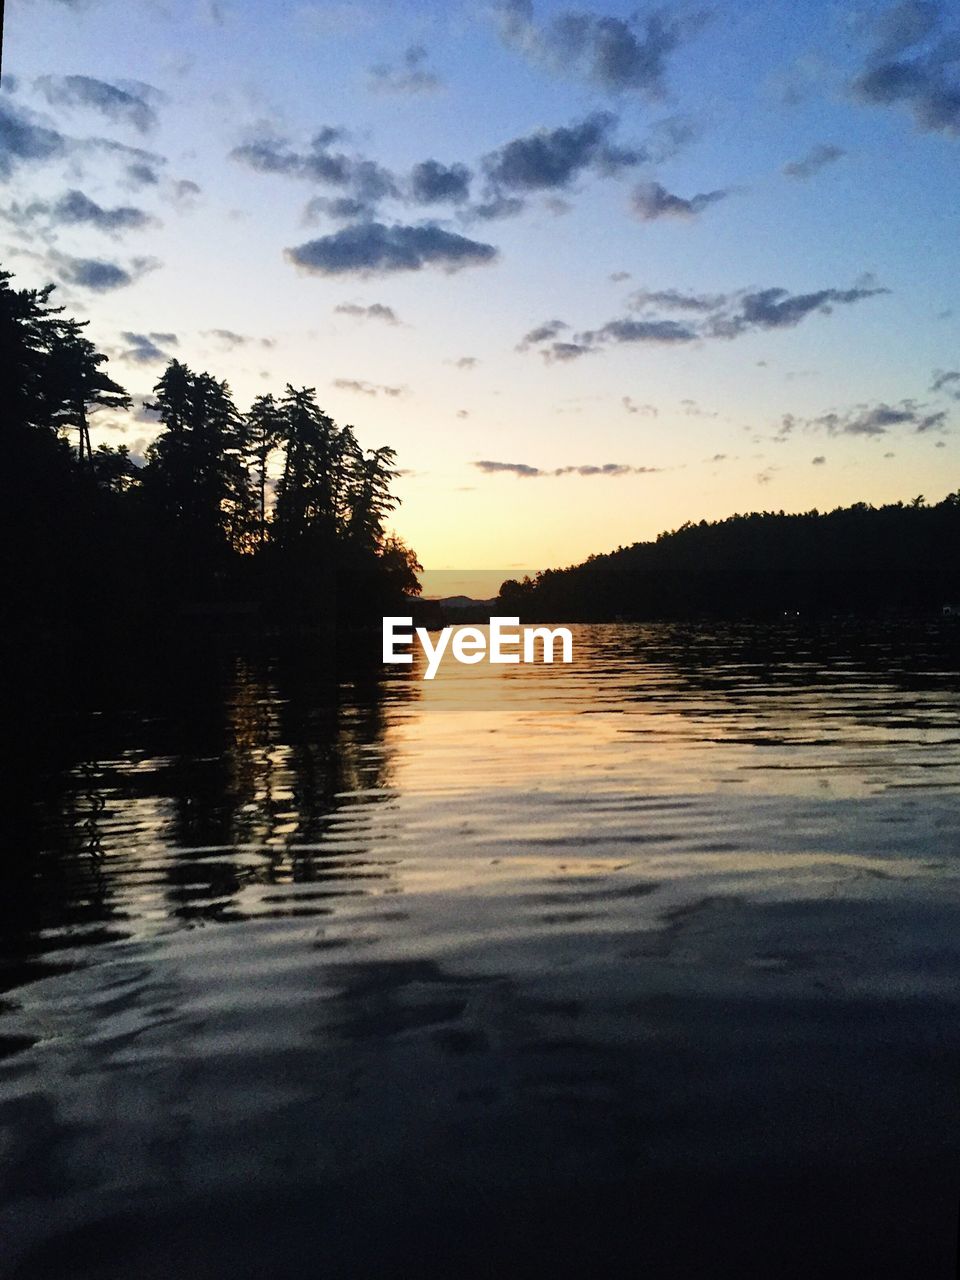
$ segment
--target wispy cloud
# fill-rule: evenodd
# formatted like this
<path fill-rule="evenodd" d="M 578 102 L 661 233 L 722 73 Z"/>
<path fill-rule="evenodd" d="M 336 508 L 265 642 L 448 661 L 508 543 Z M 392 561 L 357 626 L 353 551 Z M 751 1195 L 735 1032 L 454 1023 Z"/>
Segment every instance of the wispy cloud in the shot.
<path fill-rule="evenodd" d="M 34 84 L 50 105 L 93 110 L 116 123 L 127 124 L 144 134 L 156 126 L 158 117 L 155 104 L 163 100 L 160 92 L 149 85 L 133 82 L 113 83 L 82 75 L 54 76 L 40 76 Z"/>
<path fill-rule="evenodd" d="M 812 148 L 800 158 L 784 165 L 782 170 L 785 176 L 801 180 L 805 180 L 813 176 L 827 166 L 836 162 L 846 155 L 846 150 L 834 144 L 818 144 Z"/>
<path fill-rule="evenodd" d="M 413 95 L 435 92 L 443 87 L 443 82 L 437 74 L 429 70 L 426 65 L 428 54 L 423 45 L 412 45 L 405 51 L 399 65 L 381 64 L 371 68 L 369 74 L 370 87 L 377 92 L 404 95 Z"/>
<path fill-rule="evenodd" d="M 845 411 L 831 411 L 812 418 L 804 418 L 789 414 L 783 415 L 778 433 L 782 437 L 790 435 L 798 430 L 820 432 L 830 435 L 842 435 L 866 437 L 881 437 L 898 428 L 904 428 L 913 433 L 937 433 L 946 429 L 948 414 L 942 410 L 932 410 L 912 399 L 906 399 L 894 404 L 882 402 L 872 405 L 858 405 Z"/>
<path fill-rule="evenodd" d="M 561 321 L 548 322 L 524 335 L 517 347 L 521 352 L 536 348 L 547 362 L 569 361 L 616 344 L 680 345 L 717 338 L 732 339 L 749 332 L 792 328 L 814 313 L 830 314 L 835 307 L 852 304 L 889 291 L 866 282 L 848 289 L 828 288 L 805 294 L 794 294 L 780 287 L 713 295 L 688 293 L 677 290 L 636 290 L 630 302 L 641 315 L 614 318 L 598 328 L 574 334 L 570 340 L 554 341 L 558 333 L 569 327 Z M 657 312 L 686 312 L 683 321 Z"/>
<path fill-rule="evenodd" d="M 396 325 L 400 323 L 399 318 L 393 308 L 384 304 L 378 303 L 363 305 L 352 303 L 340 303 L 333 308 L 335 313 L 348 315 L 360 319 L 366 319 L 382 321 L 391 325 Z"/>
<path fill-rule="evenodd" d="M 389 397 L 396 398 L 402 396 L 407 392 L 407 388 L 403 386 L 394 386 L 372 383 L 362 380 L 339 378 L 332 383 L 337 389 L 375 397 L 382 394 Z"/>
<path fill-rule="evenodd" d="M 682 197 L 670 192 L 658 182 L 648 181 L 637 186 L 632 195 L 632 209 L 643 221 L 653 221 L 665 218 L 693 219 L 710 206 L 729 196 L 729 190 L 716 190 L 697 194 L 691 197 Z"/>
<path fill-rule="evenodd" d="M 521 478 L 541 478 L 571 476 L 588 477 L 604 477 L 617 478 L 629 475 L 639 475 L 660 473 L 664 468 L 640 466 L 616 463 L 575 465 L 546 469 L 522 463 L 507 462 L 490 460 L 473 461 L 473 466 L 485 474 L 511 474 Z"/>
<path fill-rule="evenodd" d="M 178 346 L 177 334 L 156 332 L 140 333 L 126 331 L 121 334 L 121 340 L 125 345 L 125 349 L 121 351 L 120 358 L 130 363 L 141 365 L 168 361 L 170 357 L 165 348 Z"/>

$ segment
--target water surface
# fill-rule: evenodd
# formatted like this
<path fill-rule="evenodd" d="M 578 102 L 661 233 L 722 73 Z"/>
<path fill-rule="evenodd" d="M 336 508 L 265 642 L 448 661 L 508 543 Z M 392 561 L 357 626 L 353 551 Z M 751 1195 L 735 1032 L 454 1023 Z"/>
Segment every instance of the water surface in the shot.
<path fill-rule="evenodd" d="M 124 672 L 26 727 L 3 856 L 0 1010 L 0 1272 L 19 1277 L 557 1275 L 723 1276 L 953 1275 L 960 1179 L 960 701 L 956 627 L 768 627 L 581 626 L 572 667 L 446 667 L 430 684 L 415 670 L 336 671 L 319 651 L 205 652 Z"/>

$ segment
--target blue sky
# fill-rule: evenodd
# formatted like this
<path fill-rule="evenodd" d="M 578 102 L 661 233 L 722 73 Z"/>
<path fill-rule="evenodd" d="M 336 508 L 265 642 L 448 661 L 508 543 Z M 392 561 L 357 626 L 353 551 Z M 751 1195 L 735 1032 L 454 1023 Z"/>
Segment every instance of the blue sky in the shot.
<path fill-rule="evenodd" d="M 111 372 L 141 399 L 172 355 L 228 379 L 240 404 L 287 382 L 316 386 L 321 404 L 369 445 L 394 444 L 405 472 L 396 527 L 431 569 L 561 565 L 691 520 L 751 509 L 799 510 L 860 500 L 937 499 L 960 485 L 956 439 L 960 361 L 955 293 L 960 115 L 960 24 L 955 9 L 930 4 L 724 3 L 642 9 L 619 3 L 282 4 L 17 0 L 7 7 L 0 126 L 0 254 L 21 283 L 58 282 L 58 294 L 111 357 Z M 155 428 L 143 413 L 100 423 L 98 437 L 142 452 Z"/>

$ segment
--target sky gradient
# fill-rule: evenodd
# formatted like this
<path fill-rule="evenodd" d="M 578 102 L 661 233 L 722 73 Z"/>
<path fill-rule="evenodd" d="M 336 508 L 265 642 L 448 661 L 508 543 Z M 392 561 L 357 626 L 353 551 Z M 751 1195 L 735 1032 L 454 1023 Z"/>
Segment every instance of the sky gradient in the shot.
<path fill-rule="evenodd" d="M 532 569 L 566 564 L 684 523 L 749 510 L 802 510 L 926 495 L 931 502 L 960 487 L 955 425 L 960 407 L 960 317 L 955 296 L 960 195 L 960 17 L 935 4 L 727 3 L 642 9 L 630 4 L 479 3 L 285 4 L 16 0 L 7 5 L 0 115 L 0 259 L 21 286 L 57 282 L 57 298 L 82 318 L 139 406 L 171 355 L 229 380 L 239 406 L 288 382 L 316 387 L 322 407 L 369 446 L 393 444 L 404 472 L 395 526 L 429 569 Z M 141 410 L 98 422 L 93 442 L 126 443 L 140 456 L 157 428 Z"/>

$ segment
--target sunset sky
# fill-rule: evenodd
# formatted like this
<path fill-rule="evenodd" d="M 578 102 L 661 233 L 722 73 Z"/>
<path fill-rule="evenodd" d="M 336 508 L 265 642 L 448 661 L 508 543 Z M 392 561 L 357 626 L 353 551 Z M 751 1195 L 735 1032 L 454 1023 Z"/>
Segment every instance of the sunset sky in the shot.
<path fill-rule="evenodd" d="M 306 383 L 337 422 L 354 424 L 363 445 L 393 444 L 404 472 L 396 527 L 429 569 L 532 569 L 569 563 L 684 523 L 754 509 L 795 510 L 926 496 L 931 502 L 960 487 L 956 425 L 960 412 L 960 311 L 957 300 L 960 102 L 960 16 L 951 5 L 731 0 L 641 10 L 609 0 L 591 8 L 559 3 L 299 3 L 12 0 L 7 6 L 0 105 L 0 257 L 21 286 L 57 282 L 57 298 L 80 316 L 139 406 L 171 355 L 228 379 L 241 408 L 260 392 Z M 142 453 L 156 428 L 142 410 L 98 427 L 96 437 Z"/>

